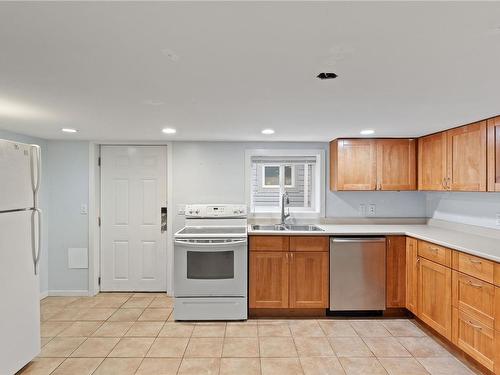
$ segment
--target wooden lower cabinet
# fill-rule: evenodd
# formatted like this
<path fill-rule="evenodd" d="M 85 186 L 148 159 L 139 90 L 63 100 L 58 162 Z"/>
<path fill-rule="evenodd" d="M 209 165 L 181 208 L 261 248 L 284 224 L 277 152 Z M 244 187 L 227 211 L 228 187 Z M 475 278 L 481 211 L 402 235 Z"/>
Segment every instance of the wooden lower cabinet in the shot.
<path fill-rule="evenodd" d="M 424 322 L 443 336 L 450 340 L 451 338 L 451 327 L 452 325 L 451 312 L 452 303 L 451 298 L 451 269 L 423 258 L 418 258 L 419 265 L 418 274 L 418 309 L 417 316 Z"/>
<path fill-rule="evenodd" d="M 386 308 L 404 308 L 406 305 L 405 301 L 406 299 L 406 236 L 387 236 L 386 239 L 386 302 Z"/>
<path fill-rule="evenodd" d="M 289 303 L 289 252 L 267 251 L 250 251 L 249 296 L 249 308 L 287 308 Z"/>
<path fill-rule="evenodd" d="M 329 295 L 329 256 L 328 252 L 292 252 L 290 255 L 290 291 L 289 308 L 327 308 Z"/>
<path fill-rule="evenodd" d="M 453 312 L 453 329 L 452 342 L 474 359 L 491 371 L 494 371 L 495 359 L 495 332 L 493 327 L 484 324 L 482 321 L 472 314 L 468 314 L 454 307 Z"/>
<path fill-rule="evenodd" d="M 250 236 L 249 267 L 249 309 L 324 309 L 328 307 L 329 303 L 329 236 Z"/>
<path fill-rule="evenodd" d="M 414 314 L 418 314 L 418 308 L 417 310 L 418 302 L 418 266 L 419 266 L 417 245 L 418 241 L 415 239 L 407 236 L 406 243 L 406 308 Z"/>

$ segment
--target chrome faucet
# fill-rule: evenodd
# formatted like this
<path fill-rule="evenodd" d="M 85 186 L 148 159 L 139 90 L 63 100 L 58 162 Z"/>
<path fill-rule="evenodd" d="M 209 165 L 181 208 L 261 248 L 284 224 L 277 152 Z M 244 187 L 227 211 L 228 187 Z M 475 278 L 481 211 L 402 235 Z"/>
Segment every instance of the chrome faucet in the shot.
<path fill-rule="evenodd" d="M 281 225 L 286 225 L 285 221 L 290 215 L 288 209 L 288 213 L 285 214 L 285 204 L 289 204 L 290 202 L 288 193 L 285 191 L 281 196 Z"/>

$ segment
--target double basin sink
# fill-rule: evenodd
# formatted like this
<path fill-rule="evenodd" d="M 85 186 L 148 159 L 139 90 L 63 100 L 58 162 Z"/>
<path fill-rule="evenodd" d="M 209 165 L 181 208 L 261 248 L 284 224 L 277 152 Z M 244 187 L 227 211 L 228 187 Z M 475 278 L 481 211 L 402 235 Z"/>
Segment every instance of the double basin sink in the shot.
<path fill-rule="evenodd" d="M 325 231 L 319 227 L 315 225 L 297 225 L 279 224 L 265 225 L 255 224 L 251 226 L 252 230 L 257 231 L 293 231 L 310 232 L 314 232 Z"/>

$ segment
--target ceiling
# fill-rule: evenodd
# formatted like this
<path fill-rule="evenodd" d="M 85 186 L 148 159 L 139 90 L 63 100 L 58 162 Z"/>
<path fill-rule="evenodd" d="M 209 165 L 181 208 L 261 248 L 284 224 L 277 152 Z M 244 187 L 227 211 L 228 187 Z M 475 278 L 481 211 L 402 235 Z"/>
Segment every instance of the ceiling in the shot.
<path fill-rule="evenodd" d="M 500 2 L 206 2 L 62 2 L 0 2 L 0 128 L 50 139 L 120 140 L 124 141 L 169 140 L 250 140 L 327 141 L 339 136 L 358 136 L 361 129 L 374 129 L 377 136 L 417 136 L 500 114 Z M 314 77 L 324 71 L 339 74 L 335 80 L 321 81 Z M 161 133 L 163 127 L 177 128 L 175 136 Z M 61 133 L 63 126 L 78 129 L 76 134 Z M 274 128 L 274 135 L 260 134 L 263 128 Z"/>

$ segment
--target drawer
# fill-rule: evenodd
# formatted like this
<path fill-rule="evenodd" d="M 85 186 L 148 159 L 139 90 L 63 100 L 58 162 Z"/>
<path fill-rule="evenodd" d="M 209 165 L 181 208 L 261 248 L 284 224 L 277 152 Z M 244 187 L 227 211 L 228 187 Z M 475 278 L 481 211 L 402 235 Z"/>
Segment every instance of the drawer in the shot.
<path fill-rule="evenodd" d="M 458 261 L 457 263 L 458 271 L 475 277 L 479 279 L 490 283 L 494 283 L 494 270 L 495 266 L 494 262 L 478 257 L 464 253 L 460 252 L 458 254 Z"/>
<path fill-rule="evenodd" d="M 329 250 L 329 237 L 325 236 L 290 236 L 290 251 L 304 251 L 325 252 Z"/>
<path fill-rule="evenodd" d="M 453 342 L 461 349 L 484 366 L 493 372 L 494 367 L 495 353 L 495 333 L 493 329 L 485 325 L 473 315 L 470 315 L 457 309 L 453 309 Z"/>
<path fill-rule="evenodd" d="M 451 250 L 447 248 L 424 241 L 418 241 L 418 254 L 419 256 L 435 262 L 448 267 L 451 267 Z"/>
<path fill-rule="evenodd" d="M 250 251 L 281 251 L 285 252 L 289 251 L 289 236 L 275 236 L 269 235 L 267 236 L 249 236 L 249 245 Z"/>
<path fill-rule="evenodd" d="M 468 314 L 474 314 L 484 324 L 491 328 L 494 328 L 495 312 L 495 288 L 493 285 L 472 277 L 468 275 L 453 271 L 452 282 L 452 302 L 454 307 Z"/>

